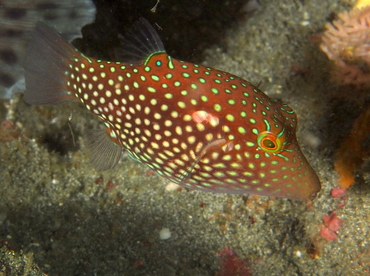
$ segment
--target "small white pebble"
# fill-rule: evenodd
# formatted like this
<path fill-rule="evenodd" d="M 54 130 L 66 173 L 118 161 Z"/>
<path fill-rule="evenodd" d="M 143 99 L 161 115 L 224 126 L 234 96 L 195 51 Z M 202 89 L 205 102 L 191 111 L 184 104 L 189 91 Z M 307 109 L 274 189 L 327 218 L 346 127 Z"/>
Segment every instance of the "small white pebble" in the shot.
<path fill-rule="evenodd" d="M 169 192 L 171 192 L 179 190 L 182 187 L 177 184 L 173 182 L 169 182 L 165 187 L 165 190 Z"/>
<path fill-rule="evenodd" d="M 299 258 L 302 258 L 303 255 L 301 251 L 297 250 L 299 251 L 295 251 L 295 255 Z"/>
<path fill-rule="evenodd" d="M 321 143 L 321 142 L 320 138 L 314 135 L 314 134 L 310 132 L 306 132 L 303 137 L 303 138 L 306 142 L 308 144 L 313 148 L 318 148 Z"/>
<path fill-rule="evenodd" d="M 310 15 L 309 12 L 305 11 L 304 13 L 303 11 L 303 19 L 305 20 L 309 20 L 310 19 Z"/>
<path fill-rule="evenodd" d="M 161 240 L 166 240 L 170 238 L 171 238 L 171 233 L 169 228 L 164 228 L 160 230 L 159 235 Z"/>
<path fill-rule="evenodd" d="M 308 26 L 310 23 L 310 21 L 306 20 L 304 20 L 299 23 L 303 26 Z"/>
<path fill-rule="evenodd" d="M 54 185 L 60 184 L 58 183 L 60 182 L 56 179 L 52 179 L 51 183 Z"/>

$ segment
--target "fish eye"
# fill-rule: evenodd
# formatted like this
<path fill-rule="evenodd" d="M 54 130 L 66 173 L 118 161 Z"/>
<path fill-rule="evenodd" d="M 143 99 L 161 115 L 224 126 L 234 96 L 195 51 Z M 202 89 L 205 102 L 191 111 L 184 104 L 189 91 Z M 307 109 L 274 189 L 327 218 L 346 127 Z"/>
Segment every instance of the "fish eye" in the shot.
<path fill-rule="evenodd" d="M 272 150 L 276 148 L 276 144 L 275 141 L 268 139 L 264 139 L 262 142 L 263 146 L 267 149 L 268 149 Z"/>
<path fill-rule="evenodd" d="M 266 131 L 259 134 L 257 139 L 259 147 L 268 152 L 270 152 L 274 153 L 279 151 L 283 148 L 282 147 L 281 139 L 274 134 Z"/>

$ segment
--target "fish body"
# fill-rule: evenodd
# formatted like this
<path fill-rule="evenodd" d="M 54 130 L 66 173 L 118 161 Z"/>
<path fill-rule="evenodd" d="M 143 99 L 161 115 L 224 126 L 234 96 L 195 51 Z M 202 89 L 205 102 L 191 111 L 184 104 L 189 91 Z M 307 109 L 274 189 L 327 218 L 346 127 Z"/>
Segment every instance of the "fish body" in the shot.
<path fill-rule="evenodd" d="M 175 59 L 167 54 L 157 33 L 145 19 L 139 19 L 123 39 L 122 58 L 124 62 L 103 61 L 87 57 L 74 48 L 46 25 L 39 23 L 29 47 L 25 65 L 26 92 L 24 98 L 26 102 L 33 104 L 56 104 L 75 99 L 80 101 L 103 121 L 106 127 L 104 131 L 89 133 L 88 142 L 91 159 L 97 169 L 104 170 L 115 166 L 120 158 L 123 149 L 136 161 L 143 163 L 164 177 L 185 187 L 205 191 L 227 193 L 246 193 L 298 199 L 312 199 L 320 189 L 320 181 L 300 150 L 295 134 L 297 121 L 294 111 L 286 105 L 274 102 L 258 88 L 237 76 L 215 69 Z"/>

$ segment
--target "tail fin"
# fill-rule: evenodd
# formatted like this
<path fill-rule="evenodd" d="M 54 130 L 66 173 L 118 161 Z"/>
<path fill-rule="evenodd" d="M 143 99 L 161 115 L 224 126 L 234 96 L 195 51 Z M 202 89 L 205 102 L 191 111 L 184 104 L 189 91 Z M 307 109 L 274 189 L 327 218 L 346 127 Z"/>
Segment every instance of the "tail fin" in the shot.
<path fill-rule="evenodd" d="M 78 54 L 72 45 L 67 42 L 57 33 L 44 23 L 38 22 L 36 25 L 36 29 L 29 44 L 26 52 L 26 56 L 24 64 L 25 74 L 26 90 L 24 95 L 24 99 L 27 103 L 36 105 L 51 104 L 60 104 L 76 98 L 66 92 L 66 81 L 69 63 L 72 58 Z"/>

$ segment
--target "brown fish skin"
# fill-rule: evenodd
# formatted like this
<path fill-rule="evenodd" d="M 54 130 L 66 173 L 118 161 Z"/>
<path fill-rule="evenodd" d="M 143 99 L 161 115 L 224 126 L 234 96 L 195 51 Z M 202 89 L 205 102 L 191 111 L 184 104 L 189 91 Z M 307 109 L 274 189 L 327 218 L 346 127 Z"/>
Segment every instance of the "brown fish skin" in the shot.
<path fill-rule="evenodd" d="M 125 36 L 122 52 L 125 62 L 102 61 L 87 57 L 79 52 L 46 25 L 39 23 L 29 46 L 25 65 L 27 90 L 24 97 L 25 101 L 31 104 L 59 104 L 72 99 L 80 101 L 103 121 L 106 127 L 105 131 L 90 133 L 88 142 L 91 159 L 97 169 L 104 170 L 115 166 L 119 160 L 123 149 L 136 161 L 143 163 L 164 177 L 185 187 L 204 191 L 224 193 L 247 193 L 305 200 L 313 199 L 320 189 L 319 179 L 301 152 L 295 135 L 297 122 L 296 114 L 289 106 L 275 102 L 256 87 L 234 75 L 208 67 L 177 60 L 167 55 L 159 36 L 145 19 L 140 19 Z"/>

